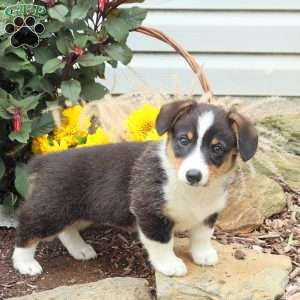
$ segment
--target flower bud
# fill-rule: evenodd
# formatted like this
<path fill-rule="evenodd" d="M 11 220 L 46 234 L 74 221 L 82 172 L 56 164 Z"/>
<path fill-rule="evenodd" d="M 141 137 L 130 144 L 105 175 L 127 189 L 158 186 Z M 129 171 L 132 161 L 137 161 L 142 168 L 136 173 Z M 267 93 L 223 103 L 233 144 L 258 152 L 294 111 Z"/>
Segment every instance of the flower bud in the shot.
<path fill-rule="evenodd" d="M 16 108 L 14 114 L 13 113 L 12 123 L 13 131 L 18 132 L 20 132 L 22 128 L 22 121 L 21 110 L 20 108 Z"/>
<path fill-rule="evenodd" d="M 98 0 L 98 6 L 101 12 L 103 13 L 104 12 L 108 2 L 108 0 Z"/>
<path fill-rule="evenodd" d="M 79 47 L 76 47 L 72 49 L 72 52 L 78 57 L 82 56 L 84 54 L 84 50 L 83 49 Z"/>

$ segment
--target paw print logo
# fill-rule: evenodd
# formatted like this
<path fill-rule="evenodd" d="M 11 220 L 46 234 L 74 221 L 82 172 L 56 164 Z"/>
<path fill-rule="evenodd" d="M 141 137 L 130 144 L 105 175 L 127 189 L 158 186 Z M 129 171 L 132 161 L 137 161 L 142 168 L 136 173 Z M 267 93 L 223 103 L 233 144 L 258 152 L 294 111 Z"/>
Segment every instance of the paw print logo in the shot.
<path fill-rule="evenodd" d="M 45 29 L 43 24 L 39 23 L 36 24 L 35 18 L 29 15 L 25 20 L 21 17 L 16 17 L 13 23 L 8 23 L 5 27 L 5 31 L 9 34 L 11 34 L 11 45 L 14 47 L 28 46 L 33 48 L 38 46 L 39 42 L 39 34 L 43 33 Z"/>

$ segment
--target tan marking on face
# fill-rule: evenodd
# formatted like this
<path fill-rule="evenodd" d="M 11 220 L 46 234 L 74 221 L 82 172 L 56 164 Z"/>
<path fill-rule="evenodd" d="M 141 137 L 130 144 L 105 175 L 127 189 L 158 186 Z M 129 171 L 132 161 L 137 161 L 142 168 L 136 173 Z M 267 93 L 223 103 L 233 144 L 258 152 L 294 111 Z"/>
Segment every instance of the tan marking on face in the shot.
<path fill-rule="evenodd" d="M 220 140 L 219 139 L 215 137 L 215 139 L 214 137 L 211 143 L 211 145 L 215 145 L 220 143 Z"/>
<path fill-rule="evenodd" d="M 236 160 L 237 154 L 236 149 L 232 149 L 234 150 L 231 150 L 222 164 L 223 165 L 217 166 L 213 165 L 209 165 L 209 175 L 210 179 L 216 178 L 221 176 L 229 172 L 234 167 Z"/>
<path fill-rule="evenodd" d="M 194 135 L 192 131 L 189 131 L 187 134 L 188 139 L 191 141 L 192 140 Z"/>
<path fill-rule="evenodd" d="M 183 160 L 176 157 L 172 146 L 170 140 L 171 139 L 168 139 L 167 144 L 167 155 L 171 163 L 172 164 L 173 164 L 176 170 L 179 170 L 180 167 L 183 161 Z"/>

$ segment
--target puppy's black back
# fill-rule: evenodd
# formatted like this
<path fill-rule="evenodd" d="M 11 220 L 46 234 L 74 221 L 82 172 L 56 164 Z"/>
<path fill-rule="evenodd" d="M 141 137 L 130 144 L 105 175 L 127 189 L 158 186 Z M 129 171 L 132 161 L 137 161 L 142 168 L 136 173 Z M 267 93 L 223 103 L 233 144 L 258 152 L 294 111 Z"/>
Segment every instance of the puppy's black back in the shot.
<path fill-rule="evenodd" d="M 147 143 L 123 143 L 68 150 L 63 152 L 36 157 L 29 164 L 28 168 L 32 181 L 32 189 L 20 212 L 19 223 L 20 239 L 16 241 L 21 247 L 28 241 L 35 238 L 42 238 L 57 234 L 65 227 L 81 220 L 85 220 L 103 224 L 112 224 L 120 226 L 132 225 L 134 218 L 129 211 L 129 199 L 128 188 L 131 169 L 135 161 L 145 150 Z"/>

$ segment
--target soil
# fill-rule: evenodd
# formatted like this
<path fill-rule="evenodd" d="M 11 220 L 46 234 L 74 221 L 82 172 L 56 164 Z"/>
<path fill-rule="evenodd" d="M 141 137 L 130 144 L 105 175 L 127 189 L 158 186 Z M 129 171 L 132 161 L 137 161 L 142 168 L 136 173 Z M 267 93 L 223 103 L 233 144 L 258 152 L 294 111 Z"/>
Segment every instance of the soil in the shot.
<path fill-rule="evenodd" d="M 0 228 L 0 299 L 6 299 L 10 297 L 19 296 L 30 294 L 34 291 L 41 291 L 50 289 L 65 285 L 79 284 L 97 281 L 108 277 L 127 276 L 147 279 L 153 299 L 156 299 L 155 274 L 147 259 L 147 255 L 134 233 L 128 233 L 118 229 L 101 226 L 87 229 L 82 235 L 86 241 L 92 245 L 98 254 L 97 259 L 88 261 L 76 261 L 70 256 L 62 245 L 57 239 L 51 242 L 44 243 L 39 246 L 36 257 L 43 267 L 44 272 L 40 275 L 31 277 L 21 275 L 12 268 L 11 257 L 15 240 L 15 230 Z"/>

